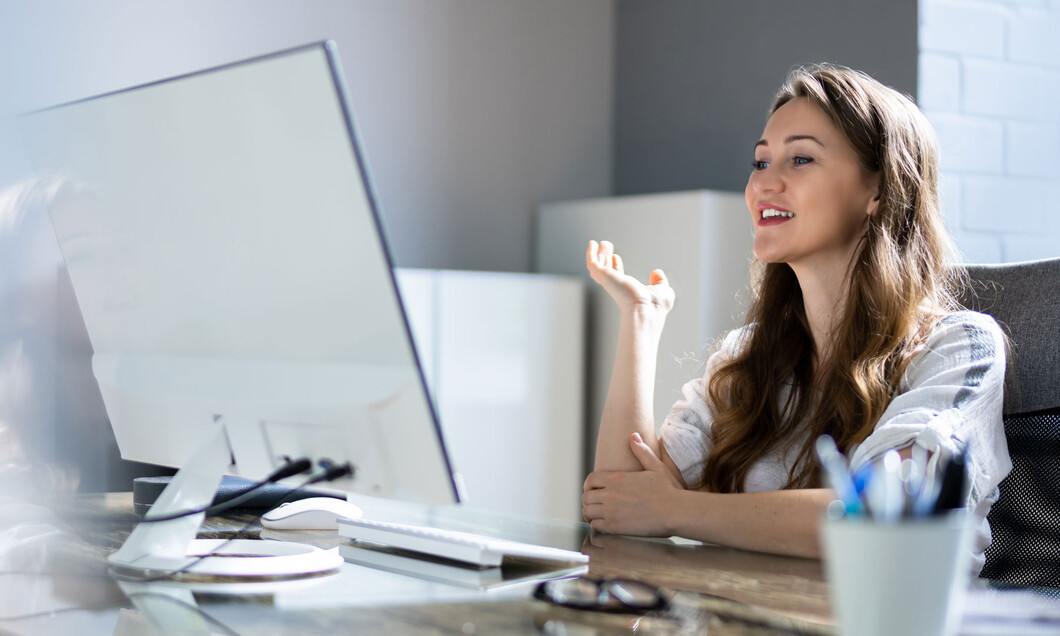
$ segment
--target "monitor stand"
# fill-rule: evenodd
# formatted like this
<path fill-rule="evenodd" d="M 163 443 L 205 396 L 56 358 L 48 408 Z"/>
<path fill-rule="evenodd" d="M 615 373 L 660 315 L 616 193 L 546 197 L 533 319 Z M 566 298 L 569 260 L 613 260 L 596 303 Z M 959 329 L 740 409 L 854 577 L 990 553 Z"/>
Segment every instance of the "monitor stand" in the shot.
<path fill-rule="evenodd" d="M 318 576 L 337 570 L 344 561 L 336 550 L 324 550 L 313 546 L 291 542 L 238 539 L 195 539 L 205 514 L 199 513 L 167 521 L 138 524 L 119 550 L 108 558 L 115 576 L 141 580 L 179 580 L 190 575 L 198 577 L 234 577 L 245 580 L 284 579 Z M 218 417 L 215 435 L 206 440 L 178 472 L 144 518 L 167 516 L 180 511 L 205 508 L 211 503 L 232 456 L 223 422 Z"/>

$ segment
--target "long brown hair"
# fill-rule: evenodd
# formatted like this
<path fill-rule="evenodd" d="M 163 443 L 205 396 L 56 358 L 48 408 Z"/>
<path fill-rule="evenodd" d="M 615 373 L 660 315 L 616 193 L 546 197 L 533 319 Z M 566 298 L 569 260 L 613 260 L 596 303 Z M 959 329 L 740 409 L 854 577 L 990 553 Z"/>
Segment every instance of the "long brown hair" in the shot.
<path fill-rule="evenodd" d="M 849 267 L 847 304 L 832 333 L 833 340 L 828 359 L 817 360 L 799 283 L 792 269 L 785 263 L 753 264 L 753 296 L 747 318 L 751 330 L 739 352 L 716 368 L 708 383 L 708 400 L 714 413 L 713 448 L 706 463 L 702 486 L 717 492 L 741 492 L 752 463 L 775 450 L 796 454 L 785 488 L 814 487 L 820 484 L 812 451 L 817 436 L 828 432 L 844 452 L 868 437 L 895 393 L 902 374 L 936 319 L 957 307 L 952 295 L 957 271 L 946 266 L 952 251 L 940 217 L 937 188 L 937 154 L 933 130 L 911 99 L 857 71 L 831 64 L 793 70 L 776 96 L 769 115 L 793 99 L 806 99 L 821 109 L 853 145 L 865 170 L 880 173 L 879 203 Z"/>

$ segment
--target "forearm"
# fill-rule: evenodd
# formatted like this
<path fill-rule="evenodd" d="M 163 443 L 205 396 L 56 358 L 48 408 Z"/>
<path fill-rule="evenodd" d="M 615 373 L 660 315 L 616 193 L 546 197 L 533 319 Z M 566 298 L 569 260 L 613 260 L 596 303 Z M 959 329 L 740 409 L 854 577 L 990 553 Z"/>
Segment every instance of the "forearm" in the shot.
<path fill-rule="evenodd" d="M 641 470 L 641 465 L 630 450 L 629 436 L 638 431 L 645 442 L 658 454 L 653 410 L 654 388 L 659 341 L 665 320 L 665 313 L 646 308 L 622 313 L 620 320 L 618 346 L 597 439 L 594 470 Z"/>
<path fill-rule="evenodd" d="M 813 558 L 820 558 L 819 533 L 820 520 L 824 510 L 834 496 L 830 489 L 797 489 L 752 493 L 721 494 L 696 491 L 680 491 L 670 505 L 668 530 L 671 534 L 712 543 L 749 550 Z"/>

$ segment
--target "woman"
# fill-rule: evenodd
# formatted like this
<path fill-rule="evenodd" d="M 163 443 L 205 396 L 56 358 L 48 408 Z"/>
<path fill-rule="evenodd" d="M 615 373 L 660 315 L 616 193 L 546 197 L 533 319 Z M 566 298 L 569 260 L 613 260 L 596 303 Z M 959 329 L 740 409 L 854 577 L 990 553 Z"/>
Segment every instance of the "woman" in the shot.
<path fill-rule="evenodd" d="M 852 469 L 878 459 L 889 449 L 930 456 L 929 466 L 967 448 L 971 485 L 968 502 L 979 524 L 975 550 L 979 567 L 990 536 L 985 517 L 1010 466 L 1000 417 L 1005 364 L 1004 335 L 989 316 L 958 310 L 952 295 L 958 280 L 946 266 L 949 243 L 941 222 L 937 197 L 937 155 L 931 126 L 910 100 L 864 74 L 841 67 L 824 65 L 794 71 L 778 93 L 756 153 L 745 194 L 754 230 L 755 275 L 747 325 L 729 334 L 708 361 L 705 375 L 687 383 L 657 437 L 652 415 L 652 389 L 659 336 L 675 296 L 661 270 L 652 271 L 647 285 L 624 273 L 622 261 L 608 242 L 590 242 L 586 267 L 621 308 L 619 345 L 597 444 L 595 470 L 584 483 L 583 514 L 595 529 L 614 533 L 687 537 L 746 549 L 813 557 L 819 556 L 818 523 L 834 493 L 822 486 L 813 451 L 815 440 L 827 432 L 851 459 Z"/>

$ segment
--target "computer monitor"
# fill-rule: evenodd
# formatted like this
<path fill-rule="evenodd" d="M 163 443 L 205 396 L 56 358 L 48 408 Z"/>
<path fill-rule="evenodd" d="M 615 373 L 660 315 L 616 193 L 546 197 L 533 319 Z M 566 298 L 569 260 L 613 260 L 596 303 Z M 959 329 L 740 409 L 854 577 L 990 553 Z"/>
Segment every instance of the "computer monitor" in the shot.
<path fill-rule="evenodd" d="M 40 110 L 19 118 L 30 156 L 44 178 L 54 179 L 55 191 L 49 212 L 94 352 L 92 366 L 123 458 L 183 469 L 155 507 L 187 508 L 210 499 L 222 472 L 260 479 L 293 457 L 351 463 L 354 477 L 331 485 L 351 492 L 430 503 L 457 502 L 456 486 L 395 282 L 363 153 L 357 141 L 335 44 L 327 41 Z M 139 556 L 127 543 L 117 563 L 164 571 L 180 563 L 202 516 L 175 538 L 140 541 Z"/>

